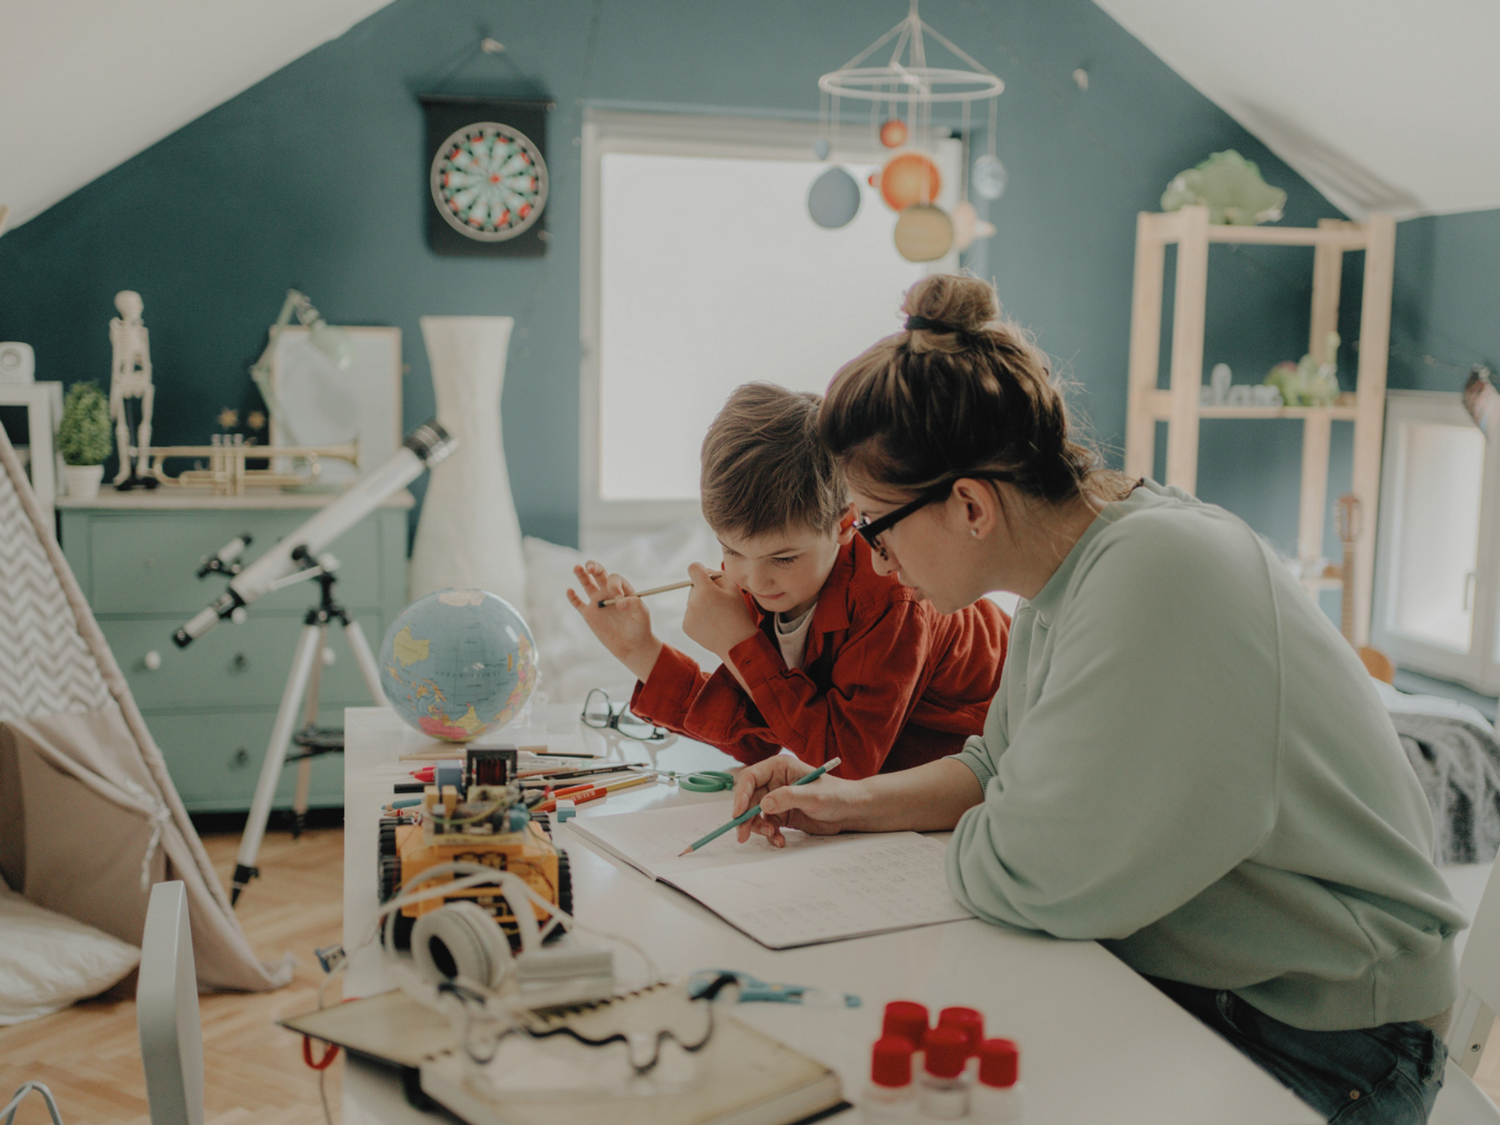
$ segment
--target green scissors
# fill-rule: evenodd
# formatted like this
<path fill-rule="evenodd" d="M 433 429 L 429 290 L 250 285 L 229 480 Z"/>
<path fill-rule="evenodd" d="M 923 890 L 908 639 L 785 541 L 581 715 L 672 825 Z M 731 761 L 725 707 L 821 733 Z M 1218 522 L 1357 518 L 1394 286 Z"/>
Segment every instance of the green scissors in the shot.
<path fill-rule="evenodd" d="M 657 775 L 674 780 L 682 789 L 694 792 L 720 792 L 732 789 L 735 781 L 734 775 L 724 771 L 708 770 L 683 773 L 666 770 L 656 770 Z"/>

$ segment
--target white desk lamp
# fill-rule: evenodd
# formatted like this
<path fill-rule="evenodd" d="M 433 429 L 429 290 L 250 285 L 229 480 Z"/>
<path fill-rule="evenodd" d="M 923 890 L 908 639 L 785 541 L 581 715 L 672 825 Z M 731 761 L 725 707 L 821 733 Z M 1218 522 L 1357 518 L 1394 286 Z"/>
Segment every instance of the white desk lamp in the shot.
<path fill-rule="evenodd" d="M 326 355 L 340 371 L 348 369 L 354 359 L 353 344 L 346 332 L 326 322 L 307 296 L 292 288 L 287 295 L 276 321 L 270 329 L 267 347 L 249 371 L 287 444 L 298 445 L 290 419 L 277 398 L 271 384 L 273 358 L 278 339 L 294 313 L 300 324 L 308 328 L 311 343 Z"/>

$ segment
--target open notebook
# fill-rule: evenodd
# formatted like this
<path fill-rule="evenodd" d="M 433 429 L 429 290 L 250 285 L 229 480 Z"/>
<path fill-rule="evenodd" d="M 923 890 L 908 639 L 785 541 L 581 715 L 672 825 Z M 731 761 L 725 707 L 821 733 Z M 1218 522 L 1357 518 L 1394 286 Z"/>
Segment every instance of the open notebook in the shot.
<path fill-rule="evenodd" d="M 578 817 L 568 823 L 574 831 L 655 879 L 679 889 L 761 944 L 781 949 L 965 919 L 972 915 L 948 893 L 944 868 L 945 844 L 913 832 L 816 836 L 787 830 L 787 848 L 778 850 L 758 836 L 741 845 L 730 832 L 688 856 L 678 855 L 684 848 L 731 818 L 727 799 L 621 814 Z"/>

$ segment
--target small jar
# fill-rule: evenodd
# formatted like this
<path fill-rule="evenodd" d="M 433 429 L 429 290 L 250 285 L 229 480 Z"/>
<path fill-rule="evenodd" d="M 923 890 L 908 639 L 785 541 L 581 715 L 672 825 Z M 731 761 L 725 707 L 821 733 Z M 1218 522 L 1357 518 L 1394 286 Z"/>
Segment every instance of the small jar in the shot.
<path fill-rule="evenodd" d="M 917 1049 L 921 1049 L 929 1026 L 929 1016 L 928 1009 L 920 1003 L 899 1000 L 890 1002 L 885 1005 L 882 1036 L 898 1036 L 906 1039 Z"/>
<path fill-rule="evenodd" d="M 971 1079 L 976 1071 L 979 1048 L 984 1039 L 984 1018 L 982 1013 L 975 1009 L 966 1007 L 949 1007 L 941 1010 L 938 1017 L 937 1026 L 953 1028 L 962 1032 L 965 1036 L 969 1058 L 967 1068 Z"/>
<path fill-rule="evenodd" d="M 918 1119 L 918 1102 L 916 1089 L 912 1079 L 912 1058 L 915 1048 L 909 1040 L 888 1034 L 875 1042 L 872 1052 L 870 1081 L 860 1102 L 861 1117 L 869 1125 L 913 1125 Z"/>
<path fill-rule="evenodd" d="M 955 1028 L 941 1026 L 928 1032 L 924 1044 L 923 1072 L 920 1079 L 920 1106 L 924 1116 L 939 1120 L 953 1120 L 966 1116 L 969 1111 L 970 1082 L 965 1073 L 968 1052 L 967 1041 L 963 1032 Z"/>
<path fill-rule="evenodd" d="M 1018 1125 L 1022 1120 L 1022 1096 L 1019 1078 L 1019 1047 L 1012 1040 L 996 1038 L 986 1040 L 980 1045 L 978 1079 L 971 1096 L 971 1107 L 974 1118 L 989 1125 Z"/>

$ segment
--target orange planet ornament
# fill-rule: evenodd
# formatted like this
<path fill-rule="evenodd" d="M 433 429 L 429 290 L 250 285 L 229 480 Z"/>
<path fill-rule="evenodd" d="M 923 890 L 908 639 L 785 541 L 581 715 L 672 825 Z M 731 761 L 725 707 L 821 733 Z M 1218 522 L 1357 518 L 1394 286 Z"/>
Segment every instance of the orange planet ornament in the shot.
<path fill-rule="evenodd" d="M 897 212 L 915 204 L 934 202 L 941 190 L 941 175 L 935 163 L 923 153 L 908 151 L 892 157 L 880 172 L 878 188 L 887 205 Z"/>
<path fill-rule="evenodd" d="M 904 122 L 897 118 L 891 118 L 884 122 L 879 131 L 879 139 L 885 147 L 894 149 L 899 147 L 906 142 L 908 135 L 908 129 Z"/>

